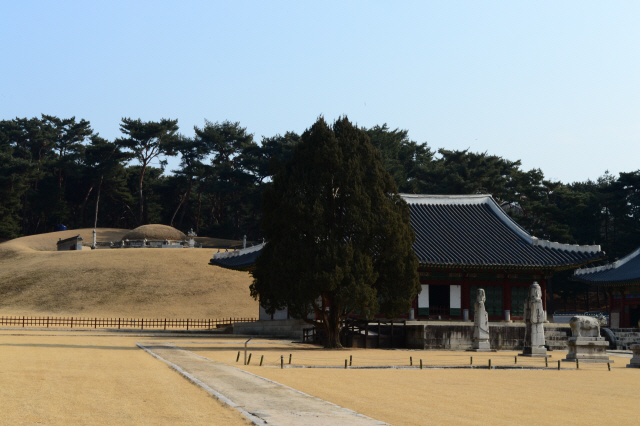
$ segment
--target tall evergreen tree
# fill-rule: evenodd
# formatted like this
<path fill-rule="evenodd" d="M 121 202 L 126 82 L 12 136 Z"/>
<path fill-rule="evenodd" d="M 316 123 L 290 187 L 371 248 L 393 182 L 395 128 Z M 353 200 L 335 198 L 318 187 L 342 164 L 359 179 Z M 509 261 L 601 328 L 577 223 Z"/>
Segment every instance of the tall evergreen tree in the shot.
<path fill-rule="evenodd" d="M 399 195 L 395 183 L 383 166 L 380 154 L 371 144 L 366 133 L 354 126 L 344 116 L 329 127 L 322 117 L 303 134 L 291 160 L 284 165 L 273 178 L 273 185 L 268 186 L 263 197 L 263 231 L 268 241 L 257 261 L 251 293 L 269 313 L 286 307 L 293 317 L 306 319 L 310 313 L 315 313 L 328 335 L 326 346 L 330 348 L 340 347 L 339 336 L 341 319 L 359 309 L 366 318 L 378 312 L 393 315 L 409 311 L 411 302 L 420 289 L 417 273 L 417 260 L 411 246 L 415 238 L 409 223 L 409 207 Z"/>

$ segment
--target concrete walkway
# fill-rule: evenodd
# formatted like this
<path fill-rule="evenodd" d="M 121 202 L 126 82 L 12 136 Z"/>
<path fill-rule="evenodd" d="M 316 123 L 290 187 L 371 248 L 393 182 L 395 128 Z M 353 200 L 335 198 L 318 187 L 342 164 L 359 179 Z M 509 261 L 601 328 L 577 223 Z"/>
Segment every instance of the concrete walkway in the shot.
<path fill-rule="evenodd" d="M 313 426 L 328 425 L 361 426 L 387 425 L 381 422 L 267 379 L 225 364 L 217 362 L 172 345 L 153 343 L 137 343 L 138 346 L 157 358 L 167 363 L 188 379 L 205 389 L 223 402 L 236 409 L 256 425 L 278 425 L 282 426 L 305 425 Z"/>

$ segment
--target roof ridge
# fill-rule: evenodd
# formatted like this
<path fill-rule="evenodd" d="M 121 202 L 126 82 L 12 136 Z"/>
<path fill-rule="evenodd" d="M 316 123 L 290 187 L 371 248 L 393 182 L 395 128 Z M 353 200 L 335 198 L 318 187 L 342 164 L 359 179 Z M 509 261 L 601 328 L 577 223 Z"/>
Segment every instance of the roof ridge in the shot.
<path fill-rule="evenodd" d="M 626 256 L 621 259 L 609 264 L 596 267 L 577 269 L 574 273 L 574 275 L 581 275 L 593 273 L 607 270 L 611 269 L 615 269 L 625 264 L 640 254 L 640 247 L 635 250 Z"/>

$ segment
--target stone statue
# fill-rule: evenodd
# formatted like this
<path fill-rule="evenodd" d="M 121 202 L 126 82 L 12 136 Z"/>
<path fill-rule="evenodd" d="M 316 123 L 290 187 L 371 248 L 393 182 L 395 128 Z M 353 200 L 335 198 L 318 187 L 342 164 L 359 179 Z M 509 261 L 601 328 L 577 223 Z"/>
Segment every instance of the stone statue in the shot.
<path fill-rule="evenodd" d="M 606 325 L 606 318 L 601 314 L 596 317 L 580 316 L 575 316 L 571 318 L 569 323 L 571 328 L 573 337 L 600 337 L 600 326 Z"/>
<path fill-rule="evenodd" d="M 477 289 L 477 299 L 474 305 L 474 322 L 473 345 L 473 349 L 478 350 L 490 350 L 488 315 L 485 308 L 485 304 L 486 298 L 484 289 Z"/>
<path fill-rule="evenodd" d="M 567 356 L 563 361 L 575 362 L 577 359 L 581 362 L 614 362 L 609 360 L 606 350 L 608 349 L 609 344 L 604 337 L 600 337 L 600 326 L 606 325 L 606 319 L 602 314 L 596 317 L 580 316 L 575 316 L 571 318 L 569 323 L 572 331 L 572 335 L 567 341 L 568 351 Z"/>
<path fill-rule="evenodd" d="M 524 304 L 525 335 L 523 352 L 522 355 L 527 356 L 546 356 L 546 352 L 544 332 L 545 313 L 543 306 L 541 289 L 538 283 L 534 282 L 529 289 L 529 294 Z"/>

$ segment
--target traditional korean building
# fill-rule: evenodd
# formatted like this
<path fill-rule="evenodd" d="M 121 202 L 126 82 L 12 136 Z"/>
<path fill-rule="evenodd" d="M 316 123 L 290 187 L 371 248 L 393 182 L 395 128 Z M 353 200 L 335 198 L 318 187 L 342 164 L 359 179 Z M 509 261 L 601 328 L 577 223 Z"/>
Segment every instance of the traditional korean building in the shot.
<path fill-rule="evenodd" d="M 575 268 L 603 258 L 604 254 L 598 245 L 586 246 L 562 244 L 539 239 L 530 235 L 509 216 L 505 212 L 490 195 L 417 195 L 403 194 L 410 208 L 411 223 L 416 235 L 414 249 L 420 263 L 419 272 L 422 291 L 413 303 L 417 319 L 437 318 L 462 319 L 464 310 L 468 309 L 472 318 L 476 288 L 484 288 L 487 300 L 485 304 L 490 320 L 503 320 L 508 310 L 512 319 L 522 319 L 524 302 L 528 288 L 535 280 L 540 284 L 546 311 L 546 294 L 547 282 L 556 271 Z"/>
<path fill-rule="evenodd" d="M 463 319 L 465 309 L 472 319 L 476 290 L 479 286 L 485 290 L 487 300 L 485 306 L 491 320 L 503 320 L 508 310 L 512 319 L 521 319 L 528 288 L 535 280 L 541 285 L 546 310 L 546 283 L 556 271 L 576 268 L 603 258 L 604 254 L 597 245 L 591 246 L 570 245 L 551 242 L 533 237 L 508 216 L 490 195 L 422 195 L 402 194 L 403 199 L 409 204 L 412 226 L 417 236 L 413 248 L 419 261 L 419 273 L 422 291 L 413 302 L 413 310 L 417 319 Z M 211 264 L 233 269 L 250 270 L 260 250 L 238 250 L 234 255 L 224 253 L 214 254 Z"/>
<path fill-rule="evenodd" d="M 610 322 L 611 328 L 619 328 L 638 327 L 640 318 L 640 247 L 633 252 L 621 259 L 608 265 L 579 269 L 574 272 L 574 280 L 603 287 L 609 295 Z"/>

